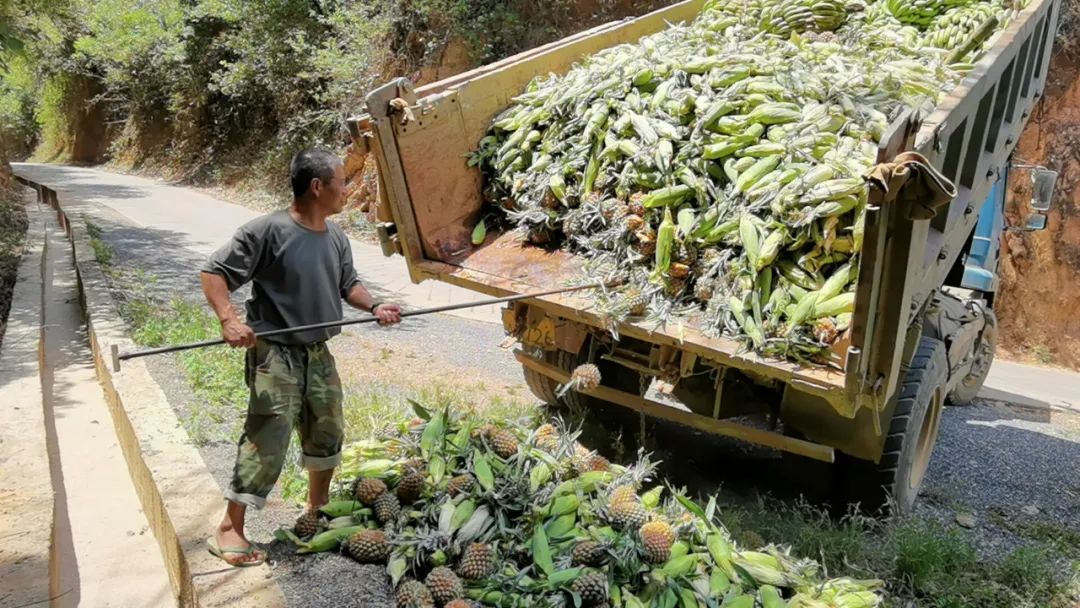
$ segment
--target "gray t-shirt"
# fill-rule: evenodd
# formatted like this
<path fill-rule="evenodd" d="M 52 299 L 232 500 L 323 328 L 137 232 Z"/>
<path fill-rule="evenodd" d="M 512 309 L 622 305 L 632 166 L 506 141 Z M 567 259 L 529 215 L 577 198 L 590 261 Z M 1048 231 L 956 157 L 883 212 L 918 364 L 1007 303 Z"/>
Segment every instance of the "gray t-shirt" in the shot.
<path fill-rule="evenodd" d="M 296 222 L 285 209 L 255 219 L 241 226 L 230 241 L 211 256 L 202 271 L 223 276 L 231 292 L 252 281 L 252 294 L 246 303 L 247 323 L 257 332 L 342 320 L 342 300 L 359 281 L 354 268 L 349 241 L 342 228 L 327 220 L 325 232 L 314 231 Z M 274 336 L 272 341 L 289 344 L 308 344 L 324 341 L 341 332 L 339 327 Z"/>

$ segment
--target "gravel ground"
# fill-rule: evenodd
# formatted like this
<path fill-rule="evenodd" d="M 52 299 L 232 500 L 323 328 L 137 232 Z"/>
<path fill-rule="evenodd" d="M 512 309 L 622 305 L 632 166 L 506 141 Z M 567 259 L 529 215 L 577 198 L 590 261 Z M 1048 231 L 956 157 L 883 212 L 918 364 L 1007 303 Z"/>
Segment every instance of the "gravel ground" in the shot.
<path fill-rule="evenodd" d="M 952 522 L 958 514 L 971 514 L 976 521 L 971 538 L 983 555 L 998 556 L 1026 542 L 1024 536 L 1015 531 L 1042 525 L 1080 532 L 1080 412 L 1062 409 L 1042 409 L 984 400 L 967 407 L 945 408 L 938 442 L 915 514 Z"/>
<path fill-rule="evenodd" d="M 992 557 L 1028 541 L 1019 531 L 1033 523 L 1080 530 L 1080 413 L 1072 411 L 1031 408 L 986 401 L 965 408 L 949 408 L 944 412 L 941 434 L 915 516 L 937 519 L 954 526 L 957 514 L 974 515 L 975 526 L 968 532 L 982 554 Z M 345 376 L 355 371 L 357 377 L 373 376 L 386 381 L 436 378 L 465 387 L 471 386 L 526 399 L 519 364 L 502 348 L 503 334 L 500 327 L 444 315 L 432 315 L 389 330 L 367 325 L 350 328 L 332 346 Z M 762 491 L 789 497 L 806 486 L 786 475 L 778 453 L 695 432 L 662 422 L 648 421 L 618 408 L 604 408 L 591 412 L 586 422 L 585 443 L 615 458 L 630 458 L 641 446 L 666 463 L 660 469 L 674 483 L 704 494 L 721 488 L 732 497 L 752 497 Z M 299 511 L 275 493 L 266 509 L 250 517 L 250 537 L 269 546 L 274 573 L 292 606 L 390 606 L 389 584 L 378 568 L 361 566 L 336 555 L 299 557 L 272 536 L 274 529 L 291 523 Z M 115 248 L 114 265 L 119 268 L 140 268 L 159 277 L 155 289 L 163 299 L 175 296 L 201 298 L 193 272 L 203 257 L 181 249 L 169 249 L 167 260 L 160 255 L 164 243 L 147 244 L 142 237 L 144 229 L 125 225 L 116 216 L 95 217 L 105 240 Z M 199 406 L 175 360 L 167 356 L 150 359 L 149 368 L 182 418 Z M 200 454 L 223 488 L 231 472 L 235 448 L 230 441 L 202 446 Z"/>

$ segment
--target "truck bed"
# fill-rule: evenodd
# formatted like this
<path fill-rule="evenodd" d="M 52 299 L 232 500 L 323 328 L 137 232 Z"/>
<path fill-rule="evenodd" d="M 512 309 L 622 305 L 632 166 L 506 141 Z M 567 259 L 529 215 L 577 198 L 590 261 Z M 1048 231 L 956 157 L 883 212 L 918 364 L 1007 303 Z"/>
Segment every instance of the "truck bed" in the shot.
<path fill-rule="evenodd" d="M 503 233 L 488 240 L 483 246 L 449 258 L 443 262 L 423 262 L 420 269 L 450 283 L 491 295 L 508 295 L 533 290 L 550 289 L 582 281 L 581 260 L 571 253 L 524 244 L 512 233 Z M 803 389 L 822 396 L 836 396 L 843 390 L 844 376 L 838 358 L 836 367 L 801 365 L 786 361 L 763 358 L 747 351 L 737 341 L 709 337 L 699 330 L 697 316 L 692 316 L 681 324 L 671 323 L 657 328 L 641 323 L 625 322 L 619 326 L 619 333 L 654 343 L 676 346 L 711 361 L 751 371 L 765 377 L 802 385 Z M 593 308 L 589 298 L 572 293 L 546 297 L 542 300 L 553 313 L 561 317 L 604 328 L 603 319 Z"/>
<path fill-rule="evenodd" d="M 960 254 L 978 219 L 972 205 L 984 199 L 998 170 L 1006 161 L 1044 84 L 1061 0 L 1035 0 L 996 37 L 993 48 L 921 125 L 906 116 L 894 123 L 881 146 L 879 160 L 890 160 L 901 151 L 917 149 L 956 184 L 961 195 L 933 220 L 906 221 L 889 208 L 869 208 L 851 340 L 836 350 L 832 366 L 803 365 L 755 356 L 733 341 L 708 337 L 688 324 L 653 328 L 630 322 L 619 326 L 620 334 L 689 351 L 706 360 L 784 382 L 827 400 L 842 416 L 853 417 L 862 404 L 880 408 L 894 390 L 910 316 L 943 281 Z M 556 287 L 580 278 L 581 263 L 572 254 L 521 244 L 510 234 L 491 234 L 481 247 L 473 247 L 469 238 L 484 205 L 481 174 L 464 163 L 497 114 L 538 74 L 563 73 L 578 61 L 605 48 L 634 41 L 674 23 L 692 20 L 700 11 L 704 0 L 688 0 L 639 18 L 603 26 L 416 90 L 404 78 L 386 85 L 368 97 L 374 149 L 396 232 L 396 247 L 407 259 L 414 282 L 435 278 L 490 295 L 506 295 Z M 586 298 L 571 295 L 545 298 L 538 303 L 555 316 L 603 328 L 603 321 Z M 390 99 L 408 101 L 417 120 L 406 124 L 388 110 Z"/>

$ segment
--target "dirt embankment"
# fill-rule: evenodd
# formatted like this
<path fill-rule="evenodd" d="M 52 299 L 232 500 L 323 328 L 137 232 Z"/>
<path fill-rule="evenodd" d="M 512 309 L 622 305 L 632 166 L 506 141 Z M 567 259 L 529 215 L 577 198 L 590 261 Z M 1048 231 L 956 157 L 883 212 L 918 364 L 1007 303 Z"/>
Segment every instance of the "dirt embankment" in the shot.
<path fill-rule="evenodd" d="M 1015 161 L 1042 165 L 1060 172 L 1047 230 L 1035 233 L 1007 232 L 1004 238 L 1001 267 L 1002 293 L 997 307 L 1001 328 L 1000 344 L 1008 356 L 1080 369 L 1080 315 L 1076 312 L 1080 299 L 1080 58 L 1059 53 L 1053 59 L 1044 96 L 1022 136 L 1014 156 Z M 1025 184 L 1014 184 L 1006 211 L 1010 225 L 1021 225 L 1028 211 L 1028 198 L 1021 195 Z"/>

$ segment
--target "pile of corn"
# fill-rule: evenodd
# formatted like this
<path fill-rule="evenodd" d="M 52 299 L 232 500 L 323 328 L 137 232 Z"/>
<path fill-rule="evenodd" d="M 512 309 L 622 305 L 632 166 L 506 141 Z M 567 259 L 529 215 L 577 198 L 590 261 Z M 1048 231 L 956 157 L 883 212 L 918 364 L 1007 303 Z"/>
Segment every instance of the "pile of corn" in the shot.
<path fill-rule="evenodd" d="M 478 606 L 557 608 L 702 608 L 707 607 L 872 608 L 880 604 L 880 580 L 826 579 L 815 562 L 794 557 L 782 547 L 748 548 L 735 543 L 717 518 L 715 499 L 703 508 L 680 493 L 649 482 L 656 467 L 644 457 L 624 468 L 585 448 L 557 421 L 541 425 L 494 425 L 444 411 L 433 413 L 413 404 L 420 417 L 384 431 L 380 439 L 347 446 L 336 483 L 336 499 L 316 513 L 304 514 L 293 530 L 280 530 L 279 538 L 293 540 L 303 553 L 338 550 L 363 563 L 385 564 L 396 589 L 398 608 L 462 608 Z"/>
<path fill-rule="evenodd" d="M 698 321 L 708 333 L 737 337 L 758 353 L 797 359 L 814 359 L 836 341 L 850 324 L 867 193 L 864 176 L 875 162 L 878 142 L 891 121 L 908 108 L 927 113 L 970 65 L 945 65 L 947 50 L 962 43 L 978 17 L 956 17 L 973 14 L 982 3 L 922 5 L 928 0 L 891 0 L 864 5 L 858 0 L 713 0 L 696 20 L 591 56 L 564 75 L 537 78 L 495 122 L 470 162 L 485 171 L 488 197 L 533 244 L 566 248 L 589 258 L 588 271 L 595 277 L 622 281 L 624 288 L 602 296 L 597 304 L 614 322 L 636 315 L 659 325 L 674 315 L 702 313 Z M 930 27 L 905 26 L 903 20 Z"/>

